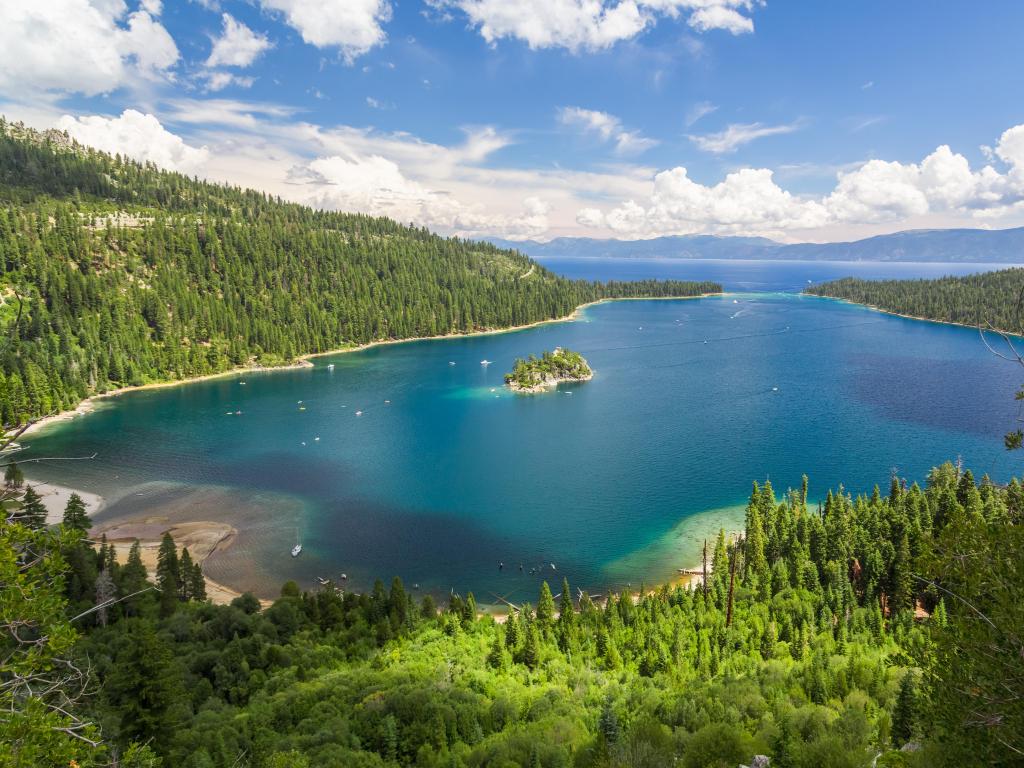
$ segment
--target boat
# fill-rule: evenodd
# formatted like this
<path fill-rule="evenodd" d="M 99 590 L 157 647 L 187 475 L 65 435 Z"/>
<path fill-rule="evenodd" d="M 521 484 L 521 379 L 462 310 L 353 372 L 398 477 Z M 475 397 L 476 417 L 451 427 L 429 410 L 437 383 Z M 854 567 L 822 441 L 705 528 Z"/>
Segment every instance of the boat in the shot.
<path fill-rule="evenodd" d="M 493 362 L 485 359 L 483 360 L 479 363 L 483 366 L 488 366 Z"/>
<path fill-rule="evenodd" d="M 329 371 L 333 371 L 335 367 L 335 364 L 332 363 L 327 365 L 327 370 Z"/>
<path fill-rule="evenodd" d="M 457 364 L 453 361 L 449 361 L 449 366 L 454 366 Z"/>
<path fill-rule="evenodd" d="M 357 416 L 361 416 L 363 412 L 361 410 L 357 410 L 355 414 Z"/>
<path fill-rule="evenodd" d="M 315 436 L 314 441 L 320 441 L 320 437 L 319 436 Z"/>
<path fill-rule="evenodd" d="M 299 532 L 297 527 L 296 529 L 296 542 L 295 546 L 291 550 L 291 555 L 293 558 L 299 556 L 302 551 L 302 545 L 299 539 Z"/>

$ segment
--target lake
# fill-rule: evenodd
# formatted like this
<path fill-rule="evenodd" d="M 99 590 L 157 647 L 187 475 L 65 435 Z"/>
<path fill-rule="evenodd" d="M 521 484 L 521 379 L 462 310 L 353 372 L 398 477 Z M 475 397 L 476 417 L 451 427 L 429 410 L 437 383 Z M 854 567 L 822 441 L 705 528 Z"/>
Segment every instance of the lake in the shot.
<path fill-rule="evenodd" d="M 670 579 L 678 567 L 693 566 L 703 538 L 740 525 L 751 481 L 769 478 L 780 493 L 809 475 L 812 499 L 841 484 L 858 493 L 887 483 L 891 473 L 922 482 L 931 466 L 961 457 L 967 466 L 1005 482 L 1019 467 L 1019 457 L 1004 451 L 1001 437 L 1014 423 L 1021 370 L 989 354 L 973 330 L 892 317 L 857 306 L 792 293 L 808 281 L 837 276 L 927 276 L 980 269 L 941 265 L 608 261 L 545 261 L 548 267 L 573 276 L 717 279 L 740 294 L 694 300 L 609 302 L 585 308 L 579 319 L 508 333 L 398 344 L 316 359 L 314 368 L 235 375 L 174 388 L 144 391 L 101 402 L 96 412 L 33 435 L 27 457 L 97 455 L 93 461 L 33 465 L 31 476 L 97 492 L 109 500 L 98 521 L 149 514 L 176 520 L 225 520 L 241 530 L 233 546 L 206 562 L 211 578 L 269 596 L 289 577 L 306 587 L 344 572 L 355 590 L 398 575 L 424 592 L 474 591 L 479 602 L 534 600 L 540 577 L 559 584 L 563 576 L 592 592 Z M 512 395 L 501 384 L 515 358 L 557 346 L 581 351 L 595 370 L 594 380 L 540 395 Z M 305 549 L 299 558 L 288 556 L 297 537 Z"/>

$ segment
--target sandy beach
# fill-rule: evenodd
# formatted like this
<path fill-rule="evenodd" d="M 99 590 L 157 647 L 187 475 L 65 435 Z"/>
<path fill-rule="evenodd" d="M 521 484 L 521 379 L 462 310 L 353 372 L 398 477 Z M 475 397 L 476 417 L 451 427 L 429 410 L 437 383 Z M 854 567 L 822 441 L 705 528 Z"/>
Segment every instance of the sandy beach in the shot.
<path fill-rule="evenodd" d="M 40 495 L 43 503 L 47 510 L 47 523 L 51 525 L 60 523 L 63 518 L 64 509 L 71 495 L 77 493 L 82 499 L 85 504 L 87 514 L 92 516 L 104 506 L 104 499 L 100 495 L 55 484 L 35 481 L 27 478 L 26 484 L 31 487 Z"/>
<path fill-rule="evenodd" d="M 122 564 L 126 562 L 133 543 L 139 540 L 142 560 L 148 571 L 151 579 L 155 581 L 158 552 L 163 535 L 169 531 L 179 550 L 187 547 L 193 560 L 201 564 L 213 553 L 228 548 L 237 535 L 237 529 L 225 523 L 201 521 L 171 524 L 165 517 L 149 517 L 132 520 L 118 521 L 92 529 L 91 535 L 95 540 L 106 535 L 107 542 L 114 545 L 118 561 Z M 204 574 L 208 599 L 215 604 L 228 604 L 242 593 L 217 582 Z"/>

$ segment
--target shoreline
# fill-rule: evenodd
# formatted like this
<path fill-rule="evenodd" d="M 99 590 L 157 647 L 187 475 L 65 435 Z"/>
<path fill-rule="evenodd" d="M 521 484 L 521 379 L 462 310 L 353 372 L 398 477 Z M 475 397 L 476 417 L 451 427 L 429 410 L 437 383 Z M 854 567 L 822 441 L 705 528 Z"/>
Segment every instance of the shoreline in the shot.
<path fill-rule="evenodd" d="M 1022 338 L 1019 334 L 999 329 L 982 329 L 978 326 L 949 320 L 943 320 L 906 314 L 882 308 L 877 306 L 840 297 L 826 296 L 802 291 L 801 295 L 811 296 L 815 298 L 827 300 L 864 308 L 894 317 L 922 322 L 962 328 L 988 333 L 1003 334 L 1017 338 Z"/>
<path fill-rule="evenodd" d="M 105 401 L 131 392 L 168 388 L 238 375 L 313 368 L 312 358 L 362 351 L 380 346 L 517 332 L 555 323 L 577 321 L 590 306 L 619 301 L 680 301 L 726 296 L 729 291 L 688 296 L 602 298 L 579 305 L 568 315 L 510 327 L 403 339 L 386 339 L 303 355 L 291 363 L 278 366 L 252 365 L 195 377 L 123 387 L 90 396 L 73 408 L 38 420 L 22 433 L 22 438 L 45 428 L 95 411 Z M 194 559 L 202 567 L 209 599 L 216 604 L 225 604 L 242 594 L 239 590 L 213 579 L 206 574 L 204 564 L 213 553 L 229 549 L 239 531 L 229 524 L 199 520 L 173 523 L 160 517 L 141 515 L 101 525 L 92 532 L 95 538 L 107 533 L 109 543 L 116 545 L 119 561 L 124 562 L 133 541 L 137 538 L 142 546 L 144 561 L 151 572 L 155 567 L 155 554 L 164 532 L 169 531 L 178 547 L 187 546 Z M 31 482 L 37 490 L 45 488 L 44 499 L 48 499 L 48 521 L 55 523 L 60 522 L 67 497 L 76 492 L 85 500 L 90 517 L 105 506 L 105 499 L 97 494 L 52 483 Z M 692 577 L 677 573 L 663 583 L 670 587 L 693 585 Z M 147 559 L 147 551 L 154 557 L 152 568 Z M 260 599 L 265 606 L 273 601 Z M 660 580 L 653 588 L 661 585 Z"/>
<path fill-rule="evenodd" d="M 71 420 L 95 411 L 99 402 L 134 392 L 170 388 L 247 373 L 261 373 L 313 368 L 312 358 L 357 352 L 381 346 L 418 342 L 492 335 L 516 332 L 549 324 L 575 321 L 586 308 L 608 302 L 625 301 L 680 301 L 728 295 L 728 291 L 676 297 L 623 297 L 599 299 L 579 305 L 568 315 L 515 326 L 459 333 L 452 333 L 401 339 L 383 339 L 321 352 L 308 353 L 297 357 L 294 362 L 277 366 L 255 365 L 238 367 L 221 372 L 180 379 L 123 387 L 89 396 L 73 408 L 40 418 L 21 433 L 20 437 L 27 437 L 55 424 Z"/>
<path fill-rule="evenodd" d="M 25 478 L 25 486 L 30 487 L 40 495 L 41 500 L 47 511 L 47 525 L 54 525 L 62 522 L 64 509 L 70 496 L 75 493 L 82 499 L 85 504 L 87 516 L 91 517 L 104 508 L 106 501 L 104 497 L 96 493 L 73 488 L 59 484 L 33 480 L 30 476 Z"/>
<path fill-rule="evenodd" d="M 95 528 L 90 533 L 94 539 L 105 535 L 108 543 L 114 547 L 118 561 L 123 564 L 127 559 L 130 549 L 135 541 L 139 542 L 143 562 L 147 569 L 147 576 L 155 582 L 158 552 L 164 533 L 169 533 L 179 549 L 187 547 L 194 562 L 198 563 L 203 573 L 208 599 L 213 604 L 226 605 L 243 593 L 213 579 L 206 573 L 205 562 L 211 556 L 230 547 L 239 533 L 237 529 L 226 523 L 207 521 L 193 521 L 174 524 L 159 516 L 136 518 L 114 522 Z M 261 604 L 265 607 L 270 601 L 260 599 Z"/>

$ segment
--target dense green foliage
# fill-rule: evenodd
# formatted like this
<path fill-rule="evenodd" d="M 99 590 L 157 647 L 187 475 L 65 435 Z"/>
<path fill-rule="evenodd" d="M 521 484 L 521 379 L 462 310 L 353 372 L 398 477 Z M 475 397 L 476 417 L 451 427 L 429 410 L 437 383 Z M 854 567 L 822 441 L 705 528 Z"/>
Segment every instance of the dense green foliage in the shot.
<path fill-rule="evenodd" d="M 474 598 L 453 595 L 439 613 L 431 596 L 417 603 L 398 579 L 363 595 L 328 590 L 303 593 L 291 582 L 266 610 L 250 595 L 216 607 L 187 592 L 184 556 L 165 544 L 160 577 L 165 592 L 144 592 L 76 621 L 85 636 L 74 649 L 78 665 L 90 665 L 100 684 L 82 710 L 106 741 L 102 750 L 63 744 L 57 758 L 32 765 L 65 765 L 69 753 L 84 767 L 146 744 L 170 765 L 188 768 L 314 766 L 730 766 L 769 754 L 775 767 L 870 766 L 877 755 L 879 766 L 1012 765 L 1024 733 L 1019 662 L 1024 625 L 1018 585 L 1024 554 L 1024 489 L 1015 481 L 1003 489 L 947 464 L 932 472 L 924 489 L 893 480 L 888 492 L 852 498 L 840 489 L 815 508 L 807 503 L 807 485 L 778 499 L 769 482 L 753 488 L 742 537 L 718 536 L 707 589 L 668 588 L 595 600 L 563 583 L 557 596 L 542 582 L 536 607 L 521 606 L 502 624 L 478 615 Z M 122 565 L 102 542 L 98 550 L 72 538 L 60 545 L 69 568 L 62 583 L 71 614 L 93 603 L 143 589 L 147 578 L 136 552 Z M 906 743 L 921 743 L 919 751 L 898 751 Z"/>
<path fill-rule="evenodd" d="M 83 397 L 115 387 L 215 373 L 242 365 L 287 363 L 299 356 L 368 342 L 507 327 L 565 316 L 582 303 L 606 297 L 687 296 L 721 290 L 717 284 L 653 281 L 603 284 L 559 278 L 520 254 L 487 244 L 442 237 L 383 218 L 318 211 L 249 190 L 207 183 L 81 147 L 58 133 L 40 134 L 0 121 L 0 326 L 14 341 L 0 358 L 0 422 L 10 425 L 77 404 Z"/>
<path fill-rule="evenodd" d="M 539 359 L 532 354 L 526 359 L 516 358 L 512 372 L 505 376 L 505 383 L 516 389 L 531 389 L 562 380 L 585 380 L 591 378 L 593 373 L 588 363 L 579 353 L 558 347 L 552 351 L 545 351 Z"/>
<path fill-rule="evenodd" d="M 850 277 L 805 288 L 806 293 L 827 297 L 843 299 L 900 314 L 934 320 L 996 329 L 1011 333 L 1021 333 L 1024 329 L 1024 270 L 1016 268 L 961 277 L 945 277 L 937 279 L 891 280 L 866 280 Z"/>

